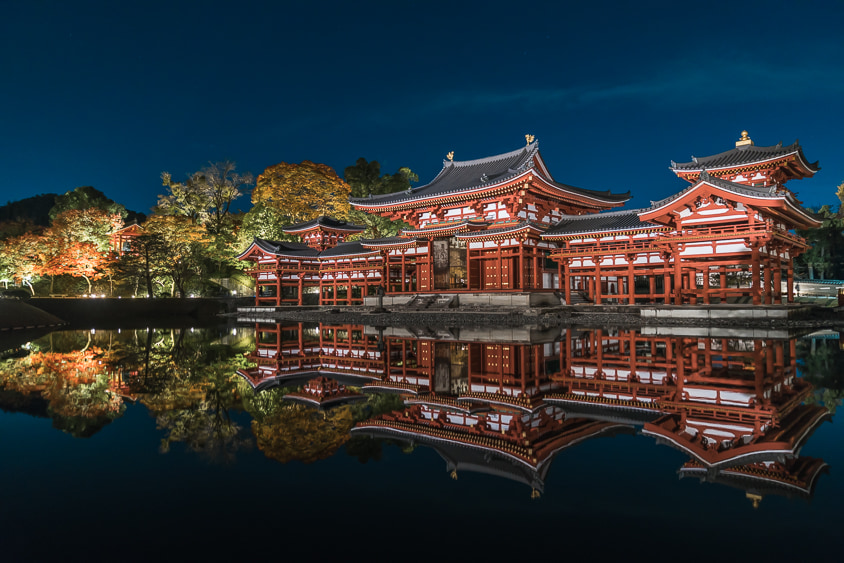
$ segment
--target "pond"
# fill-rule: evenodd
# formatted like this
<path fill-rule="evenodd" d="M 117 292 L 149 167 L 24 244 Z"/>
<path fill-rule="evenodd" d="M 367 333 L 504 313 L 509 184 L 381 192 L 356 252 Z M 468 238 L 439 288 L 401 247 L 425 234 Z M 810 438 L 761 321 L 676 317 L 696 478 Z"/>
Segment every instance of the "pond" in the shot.
<path fill-rule="evenodd" d="M 844 498 L 842 435 L 836 412 L 844 396 L 843 351 L 837 333 L 791 334 L 779 331 L 709 331 L 652 328 L 420 328 L 290 323 L 195 328 L 59 331 L 7 350 L 0 357 L 0 529 L 5 560 L 198 558 L 209 559 L 302 556 L 415 560 L 436 558 L 645 557 L 651 560 L 787 559 L 831 556 L 842 522 L 839 502 Z"/>

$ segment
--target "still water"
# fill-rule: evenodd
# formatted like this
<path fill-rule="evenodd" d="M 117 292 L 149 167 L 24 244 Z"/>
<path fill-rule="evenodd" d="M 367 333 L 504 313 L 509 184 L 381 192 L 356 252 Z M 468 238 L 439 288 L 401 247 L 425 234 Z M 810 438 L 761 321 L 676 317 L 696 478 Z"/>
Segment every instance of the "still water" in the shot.
<path fill-rule="evenodd" d="M 796 560 L 834 556 L 842 523 L 842 433 L 835 414 L 844 394 L 844 352 L 834 331 L 805 335 L 758 331 L 749 339 L 730 331 L 699 337 L 676 330 L 491 328 L 421 329 L 292 323 L 226 327 L 56 332 L 4 352 L 0 360 L 0 551 L 3 560 L 192 558 L 210 560 L 297 556 L 411 560 L 426 559 L 585 557 L 661 560 Z"/>

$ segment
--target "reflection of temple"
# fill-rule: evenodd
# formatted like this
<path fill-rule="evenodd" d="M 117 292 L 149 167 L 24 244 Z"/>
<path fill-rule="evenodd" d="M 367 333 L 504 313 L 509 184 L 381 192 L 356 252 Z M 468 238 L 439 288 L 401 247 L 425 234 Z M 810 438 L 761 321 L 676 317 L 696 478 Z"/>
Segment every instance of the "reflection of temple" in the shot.
<path fill-rule="evenodd" d="M 299 382 L 323 376 L 360 383 L 381 378 L 383 373 L 382 357 L 375 336 L 365 334 L 361 325 L 323 325 L 313 328 L 300 323 L 291 325 L 271 324 L 256 324 L 256 349 L 246 357 L 256 363 L 255 367 L 237 371 L 253 387 L 258 390 L 283 384 L 288 381 Z"/>
<path fill-rule="evenodd" d="M 635 330 L 598 329 L 590 331 L 523 328 L 509 329 L 484 328 L 432 329 L 375 328 L 353 325 L 310 327 L 300 325 L 256 325 L 257 348 L 249 357 L 259 365 L 239 373 L 257 390 L 289 381 L 298 384 L 313 380 L 297 394 L 317 404 L 340 386 L 337 381 L 360 385 L 365 393 L 399 393 L 406 408 L 359 423 L 353 433 L 403 440 L 433 446 L 447 462 L 449 470 L 460 468 L 505 475 L 541 491 L 548 466 L 558 452 L 588 438 L 641 428 L 643 433 L 688 454 L 692 460 L 681 469 L 681 474 L 742 487 L 752 496 L 773 493 L 809 496 L 824 462 L 799 456 L 800 448 L 829 412 L 825 408 L 803 404 L 812 387 L 797 376 L 795 342 L 776 334 L 741 340 L 731 334 L 706 336 L 644 334 Z"/>
<path fill-rule="evenodd" d="M 300 391 L 293 391 L 285 395 L 284 399 L 292 400 L 301 402 L 322 408 L 363 399 L 365 396 L 349 389 L 344 385 L 334 380 L 324 376 L 320 376 L 307 382 Z"/>
<path fill-rule="evenodd" d="M 391 329 L 384 335 L 385 357 L 388 363 L 384 380 L 366 384 L 365 390 L 393 391 L 405 394 L 406 409 L 359 423 L 353 433 L 411 441 L 431 446 L 446 460 L 448 469 L 455 478 L 460 470 L 489 473 L 529 484 L 536 494 L 544 490 L 544 479 L 553 458 L 558 452 L 589 438 L 629 430 L 630 426 L 613 422 L 567 417 L 561 409 L 548 404 L 543 397 L 560 386 L 548 377 L 556 369 L 558 362 L 552 335 L 527 328 L 497 334 L 494 329 L 464 329 L 429 331 L 421 337 L 401 329 Z"/>

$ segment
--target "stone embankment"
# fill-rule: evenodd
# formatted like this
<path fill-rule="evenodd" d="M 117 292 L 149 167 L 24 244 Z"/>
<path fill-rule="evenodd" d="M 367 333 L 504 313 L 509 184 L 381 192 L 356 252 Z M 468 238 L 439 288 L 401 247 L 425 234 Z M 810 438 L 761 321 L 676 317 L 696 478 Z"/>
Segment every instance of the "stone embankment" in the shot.
<path fill-rule="evenodd" d="M 612 306 L 579 305 L 517 310 L 482 310 L 448 309 L 428 311 L 404 310 L 400 308 L 379 312 L 367 307 L 288 307 L 266 308 L 244 307 L 238 309 L 237 320 L 244 323 L 293 321 L 347 324 L 363 324 L 375 326 L 421 326 L 438 327 L 473 326 L 520 326 L 524 325 L 553 326 L 613 327 L 658 326 L 758 327 L 765 328 L 844 328 L 844 315 L 827 309 L 807 307 L 787 307 L 771 308 L 763 315 L 757 306 L 755 313 L 749 309 L 722 309 L 695 307 L 677 308 L 670 307 Z M 666 314 L 671 309 L 675 309 L 673 314 Z"/>
<path fill-rule="evenodd" d="M 64 320 L 48 312 L 16 299 L 0 299 L 0 331 L 23 330 L 28 330 L 40 328 L 51 328 L 60 327 L 67 324 Z"/>

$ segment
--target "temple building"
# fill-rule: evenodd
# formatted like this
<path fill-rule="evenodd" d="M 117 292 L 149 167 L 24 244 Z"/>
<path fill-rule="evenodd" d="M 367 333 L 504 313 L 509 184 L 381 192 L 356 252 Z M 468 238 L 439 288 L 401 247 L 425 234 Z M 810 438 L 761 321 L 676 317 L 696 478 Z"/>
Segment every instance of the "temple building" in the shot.
<path fill-rule="evenodd" d="M 793 301 L 793 259 L 809 247 L 794 231 L 821 225 L 786 185 L 787 181 L 812 177 L 820 168 L 806 160 L 799 144 L 757 147 L 744 131 L 733 150 L 683 163 L 671 162 L 673 173 L 690 183 L 686 189 L 641 209 L 617 210 L 631 195 L 578 188 L 555 181 L 539 151 L 538 141 L 528 134 L 526 146 L 514 151 L 477 160 L 456 161 L 450 152 L 439 174 L 428 184 L 402 192 L 350 199 L 353 208 L 408 224 L 397 237 L 347 241 L 365 228 L 323 217 L 283 229 L 286 233 L 300 236 L 303 242 L 277 242 L 258 239 L 238 258 L 256 263 L 249 271 L 256 280 L 256 306 L 374 304 L 375 295 L 384 294 L 390 304 L 407 305 L 422 296 L 446 296 L 463 306 L 484 303 L 525 306 L 559 304 L 558 293 L 567 303 L 624 304 L 649 303 L 684 304 L 746 303 L 779 304 Z"/>

